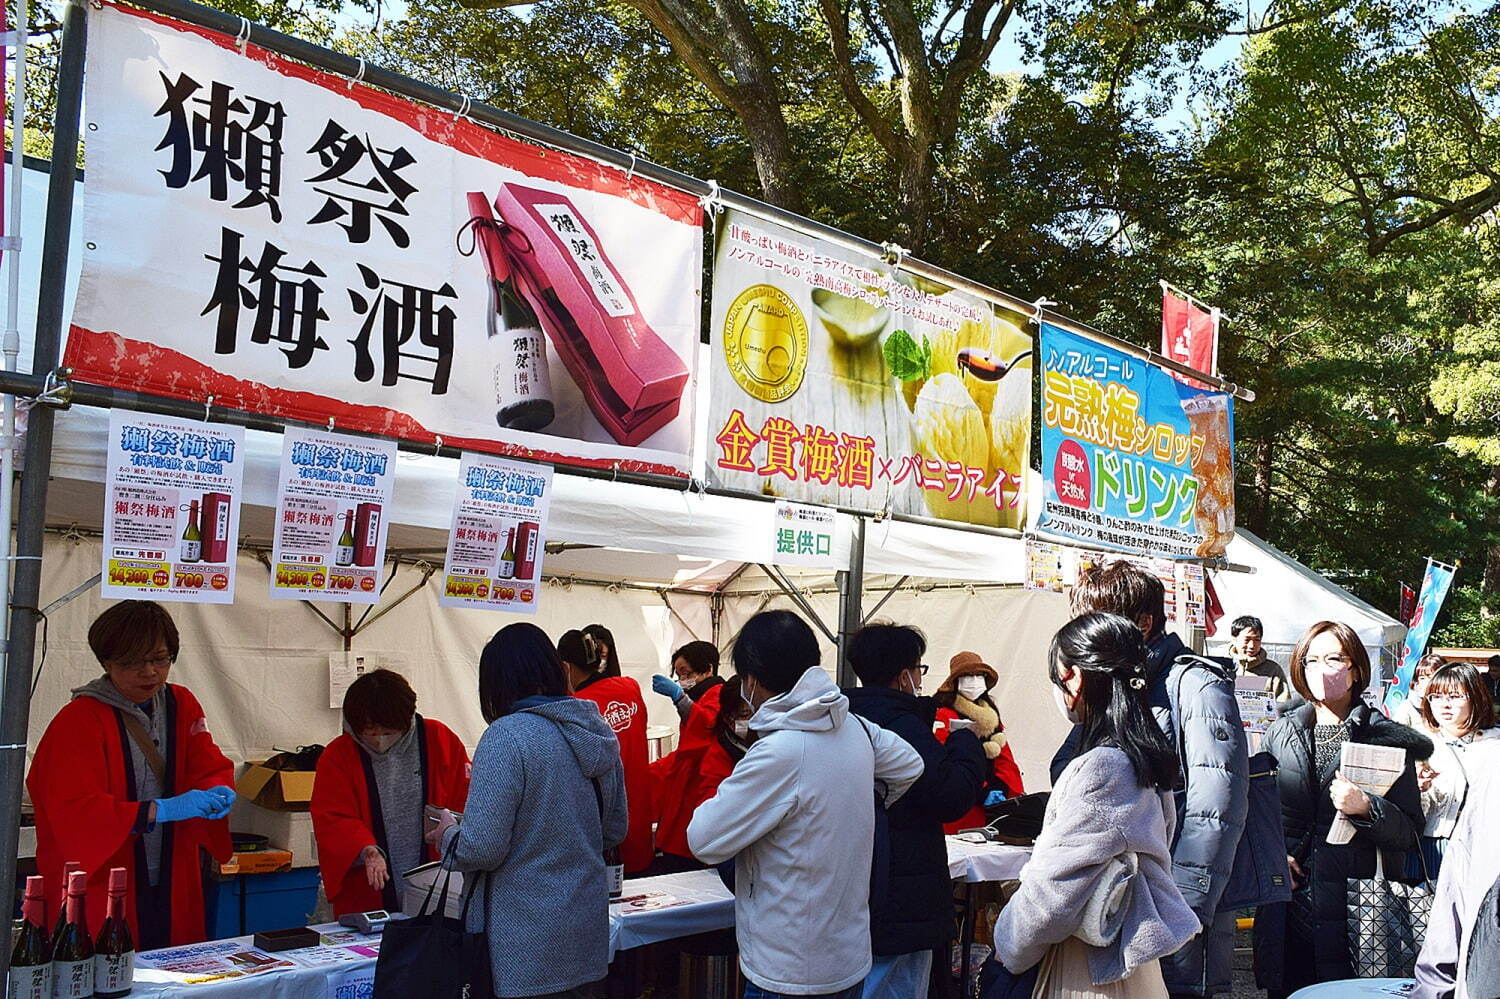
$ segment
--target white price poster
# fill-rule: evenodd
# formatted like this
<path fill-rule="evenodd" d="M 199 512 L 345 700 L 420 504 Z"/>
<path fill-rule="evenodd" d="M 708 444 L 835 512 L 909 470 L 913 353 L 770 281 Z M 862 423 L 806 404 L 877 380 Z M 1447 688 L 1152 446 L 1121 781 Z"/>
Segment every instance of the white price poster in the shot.
<path fill-rule="evenodd" d="M 552 479 L 552 467 L 470 453 L 463 454 L 446 558 L 440 604 L 444 606 L 479 608 L 536 613 Z"/>
<path fill-rule="evenodd" d="M 271 597 L 283 599 L 309 599 L 372 604 L 378 602 L 395 472 L 396 442 L 313 430 L 289 428 L 284 437 L 276 512 Z"/>
<path fill-rule="evenodd" d="M 113 409 L 109 427 L 107 479 L 101 595 L 107 599 L 151 598 L 156 600 L 229 604 L 233 599 L 244 454 L 244 433 L 241 428 Z"/>

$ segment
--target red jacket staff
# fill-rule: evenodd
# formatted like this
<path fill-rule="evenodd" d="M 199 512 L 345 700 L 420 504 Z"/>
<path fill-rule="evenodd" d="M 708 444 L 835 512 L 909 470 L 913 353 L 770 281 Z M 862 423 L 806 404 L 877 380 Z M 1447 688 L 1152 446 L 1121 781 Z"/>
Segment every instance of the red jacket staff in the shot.
<path fill-rule="evenodd" d="M 205 937 L 200 852 L 226 862 L 232 851 L 227 820 L 234 798 L 232 765 L 212 740 L 200 703 L 186 688 L 166 682 L 179 650 L 178 632 L 166 610 L 152 601 L 123 601 L 103 613 L 90 628 L 88 640 L 106 675 L 73 691 L 74 698 L 53 718 L 39 744 L 26 782 L 37 812 L 37 862 L 55 899 L 60 899 L 64 863 L 77 860 L 89 877 L 91 932 L 105 919 L 109 868 L 126 867 L 131 890 L 126 897 L 126 915 L 139 950 L 198 942 Z"/>
<path fill-rule="evenodd" d="M 638 873 L 651 865 L 655 851 L 652 828 L 654 809 L 646 730 L 646 709 L 639 684 L 633 679 L 620 676 L 606 677 L 600 670 L 601 663 L 598 646 L 590 636 L 580 631 L 568 631 L 558 641 L 558 650 L 568 672 L 570 685 L 576 697 L 593 701 L 619 741 L 623 766 L 629 818 L 627 838 L 620 846 L 621 859 L 626 873 Z"/>
<path fill-rule="evenodd" d="M 939 742 L 946 742 L 952 721 L 961 719 L 970 722 L 992 764 L 992 772 L 984 786 L 985 798 L 1000 790 L 1008 800 L 1024 793 L 1022 774 L 1011 749 L 997 708 L 990 692 L 998 681 L 998 673 L 976 653 L 965 651 L 955 655 L 950 662 L 950 675 L 940 687 L 935 699 L 940 706 L 936 716 L 934 733 Z M 961 830 L 986 825 L 987 821 L 983 800 L 957 822 L 945 824 L 944 831 L 950 834 Z"/>
<path fill-rule="evenodd" d="M 426 805 L 462 812 L 469 791 L 470 761 L 462 742 L 445 724 L 415 714 L 416 696 L 403 676 L 390 670 L 376 670 L 357 679 L 345 694 L 343 711 L 346 733 L 331 741 L 319 759 L 311 809 L 323 883 L 335 915 L 374 910 L 401 911 L 401 874 L 424 861 L 440 859 L 424 842 Z"/>

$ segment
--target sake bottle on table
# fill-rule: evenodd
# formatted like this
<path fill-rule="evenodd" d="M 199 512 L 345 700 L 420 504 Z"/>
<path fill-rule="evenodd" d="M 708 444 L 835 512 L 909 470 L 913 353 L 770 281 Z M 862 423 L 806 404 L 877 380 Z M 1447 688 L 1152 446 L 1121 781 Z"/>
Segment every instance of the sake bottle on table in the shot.
<path fill-rule="evenodd" d="M 124 867 L 111 868 L 109 877 L 107 915 L 94 943 L 94 994 L 97 999 L 117 999 L 131 994 L 134 974 L 135 945 L 125 914 L 125 902 L 127 873 Z"/>
<path fill-rule="evenodd" d="M 9 976 L 5 993 L 6 999 L 50 999 L 52 992 L 52 946 L 45 916 L 45 894 L 42 876 L 29 876 L 26 882 L 22 909 L 23 923 L 12 951 Z"/>
<path fill-rule="evenodd" d="M 92 999 L 94 992 L 94 951 L 88 928 L 85 907 L 87 888 L 87 875 L 81 871 L 75 871 L 69 876 L 64 925 L 54 944 L 53 957 L 53 999 Z"/>
<path fill-rule="evenodd" d="M 66 861 L 64 867 L 60 888 L 59 904 L 57 916 L 53 926 L 50 940 L 55 949 L 67 919 L 66 897 L 71 876 L 74 872 L 82 870 L 82 863 L 75 861 Z"/>

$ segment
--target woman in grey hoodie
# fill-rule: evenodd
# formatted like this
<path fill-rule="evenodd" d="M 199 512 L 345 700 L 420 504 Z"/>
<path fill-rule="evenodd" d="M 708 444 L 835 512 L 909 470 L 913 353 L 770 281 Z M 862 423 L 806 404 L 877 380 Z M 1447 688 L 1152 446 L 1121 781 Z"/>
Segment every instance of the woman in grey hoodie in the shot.
<path fill-rule="evenodd" d="M 547 635 L 534 625 L 523 623 L 502 628 L 483 649 L 479 669 L 480 708 L 489 725 L 476 748 L 468 797 L 461 825 L 450 812 L 440 812 L 428 839 L 441 847 L 452 867 L 464 873 L 469 892 L 482 892 L 469 907 L 469 930 L 488 934 L 494 996 L 506 999 L 593 999 L 608 970 L 608 889 L 602 851 L 621 843 L 628 827 L 623 771 L 615 736 L 593 703 L 568 696 L 561 660 Z"/>
<path fill-rule="evenodd" d="M 1128 618 L 1096 612 L 1075 619 L 1056 633 L 1050 649 L 1050 674 L 1059 711 L 1081 728 L 1081 752 L 1063 771 L 1051 794 L 1042 832 L 1022 876 L 1020 889 L 1001 913 L 995 929 L 995 957 L 1014 975 L 1041 965 L 1037 998 L 1058 996 L 1167 997 L 1159 962 L 1197 934 L 1201 925 L 1173 881 L 1170 848 L 1176 816 L 1171 790 L 1177 774 L 1176 754 L 1145 704 L 1146 651 L 1140 631 Z M 1099 904 L 1115 889 L 1114 904 Z"/>

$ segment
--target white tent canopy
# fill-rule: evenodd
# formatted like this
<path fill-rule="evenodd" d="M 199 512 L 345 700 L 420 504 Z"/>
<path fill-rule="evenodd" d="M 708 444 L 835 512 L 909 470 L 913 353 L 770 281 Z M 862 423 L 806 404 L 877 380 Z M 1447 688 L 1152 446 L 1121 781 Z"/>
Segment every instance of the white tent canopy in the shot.
<path fill-rule="evenodd" d="M 1245 529 L 1239 529 L 1227 552 L 1228 561 L 1251 568 L 1253 573 L 1216 573 L 1213 581 L 1225 613 L 1210 640 L 1211 648 L 1227 647 L 1231 622 L 1242 614 L 1260 617 L 1265 627 L 1263 638 L 1273 657 L 1290 649 L 1309 625 L 1325 619 L 1345 622 L 1358 634 L 1378 671 L 1384 661 L 1387 665 L 1380 675 L 1389 675 L 1389 658 L 1398 652 L 1407 630 L 1401 623 L 1349 593 Z"/>

